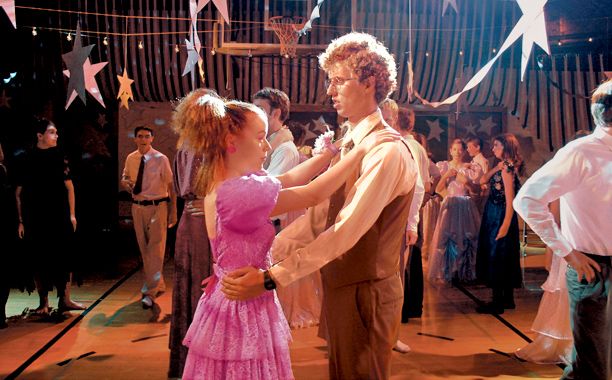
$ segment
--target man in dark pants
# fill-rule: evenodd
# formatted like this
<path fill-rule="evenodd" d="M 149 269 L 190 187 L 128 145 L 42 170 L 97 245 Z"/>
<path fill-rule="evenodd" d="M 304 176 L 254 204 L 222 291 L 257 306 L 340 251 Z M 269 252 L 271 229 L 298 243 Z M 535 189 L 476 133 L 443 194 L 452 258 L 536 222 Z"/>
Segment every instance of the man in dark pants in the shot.
<path fill-rule="evenodd" d="M 515 209 L 550 248 L 568 262 L 567 284 L 570 300 L 570 315 L 574 342 L 573 361 L 564 371 L 563 379 L 599 380 L 610 380 L 610 338 L 611 320 L 609 312 L 609 295 L 612 284 L 612 236 L 609 229 L 612 224 L 612 121 L 612 81 L 608 80 L 595 91 L 592 97 L 591 113 L 597 126 L 591 135 L 574 140 L 559 150 L 550 161 L 532 175 L 516 196 L 514 203 Z M 561 232 L 557 226 L 547 204 L 560 198 Z"/>

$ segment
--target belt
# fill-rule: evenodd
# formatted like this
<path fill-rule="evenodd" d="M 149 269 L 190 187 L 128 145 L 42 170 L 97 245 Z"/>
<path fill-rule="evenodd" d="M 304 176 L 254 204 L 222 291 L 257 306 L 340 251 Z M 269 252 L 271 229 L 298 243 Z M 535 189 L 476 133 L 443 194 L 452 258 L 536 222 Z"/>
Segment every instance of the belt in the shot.
<path fill-rule="evenodd" d="M 587 253 L 583 253 L 587 256 L 593 260 L 600 264 L 603 264 L 612 265 L 612 256 L 606 256 L 593 254 Z"/>
<path fill-rule="evenodd" d="M 154 200 L 132 200 L 132 203 L 135 204 L 143 206 L 147 206 L 154 205 L 156 206 L 163 202 L 168 202 L 170 201 L 169 197 L 167 197 L 163 198 Z"/>

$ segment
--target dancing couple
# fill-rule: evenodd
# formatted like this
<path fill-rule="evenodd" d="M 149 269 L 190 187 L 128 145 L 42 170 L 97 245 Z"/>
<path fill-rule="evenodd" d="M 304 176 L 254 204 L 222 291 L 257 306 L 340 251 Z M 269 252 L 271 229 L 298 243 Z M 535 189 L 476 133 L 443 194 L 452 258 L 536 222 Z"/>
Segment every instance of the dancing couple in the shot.
<path fill-rule="evenodd" d="M 204 195 L 205 227 L 210 239 L 214 262 L 214 275 L 208 284 L 184 341 L 189 350 L 183 378 L 286 379 L 293 379 L 289 351 L 289 329 L 274 290 L 276 286 L 285 286 L 321 268 L 324 287 L 323 313 L 327 323 L 331 379 L 349 379 L 389 378 L 391 354 L 399 326 L 403 294 L 399 271 L 399 251 L 405 228 L 397 219 L 407 220 L 417 175 L 416 165 L 406 146 L 383 120 L 378 105 L 396 86 L 395 62 L 384 46 L 368 34 L 352 33 L 333 41 L 320 58 L 320 65 L 329 77 L 327 90 L 339 115 L 348 119 L 348 131 L 340 143 L 327 142 L 325 152 L 274 178 L 261 169 L 270 147 L 266 139 L 267 123 L 265 114 L 252 104 L 221 99 L 202 90 L 194 91 L 185 98 L 177 111 L 189 116 L 174 118 L 185 124 L 174 127 L 204 154 L 198 180 L 199 191 Z M 269 217 L 311 206 L 306 215 L 275 236 Z M 286 259 L 272 266 L 270 248 Z M 331 168 L 311 182 L 312 178 L 331 163 Z"/>

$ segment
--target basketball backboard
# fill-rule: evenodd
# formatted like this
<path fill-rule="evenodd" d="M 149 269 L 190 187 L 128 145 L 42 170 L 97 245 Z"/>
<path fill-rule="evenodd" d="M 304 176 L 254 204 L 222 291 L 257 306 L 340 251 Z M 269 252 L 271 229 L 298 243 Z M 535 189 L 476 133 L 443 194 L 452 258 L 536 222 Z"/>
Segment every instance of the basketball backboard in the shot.
<path fill-rule="evenodd" d="M 251 55 L 278 55 L 280 51 L 280 42 L 278 37 L 270 26 L 270 17 L 285 16 L 300 18 L 305 21 L 309 20 L 312 12 L 317 4 L 317 0 L 227 0 L 231 22 L 229 26 L 221 18 L 215 23 L 213 34 L 213 47 L 217 53 L 246 56 Z M 325 49 L 330 40 L 351 30 L 353 10 L 356 0 L 350 1 L 326 1 L 321 4 L 320 17 L 313 22 L 313 28 L 306 34 L 299 38 L 296 48 L 298 55 L 316 54 Z"/>

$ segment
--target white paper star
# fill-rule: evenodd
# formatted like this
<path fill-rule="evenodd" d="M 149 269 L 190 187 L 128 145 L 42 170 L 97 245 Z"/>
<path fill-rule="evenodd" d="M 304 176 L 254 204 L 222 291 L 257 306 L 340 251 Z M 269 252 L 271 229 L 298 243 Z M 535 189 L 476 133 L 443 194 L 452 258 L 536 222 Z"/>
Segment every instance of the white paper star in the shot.
<path fill-rule="evenodd" d="M 11 97 L 7 96 L 5 92 L 5 90 L 3 90 L 0 96 L 0 108 L 11 108 L 9 101 L 11 100 Z"/>
<path fill-rule="evenodd" d="M 519 6 L 524 16 L 532 20 L 523 35 L 522 48 L 521 71 L 521 79 L 523 79 L 529 59 L 534 43 L 540 46 L 546 53 L 550 55 L 550 50 L 547 37 L 546 28 L 546 23 L 544 13 L 544 6 L 548 0 L 517 0 Z"/>
<path fill-rule="evenodd" d="M 197 30 L 193 27 L 191 35 L 192 41 L 185 39 L 188 55 L 187 59 L 182 76 L 192 73 L 197 63 L 199 69 L 200 77 L 203 82 L 203 60 L 200 55 L 201 43 L 199 38 L 197 34 Z"/>
<path fill-rule="evenodd" d="M 449 5 L 451 5 L 454 9 L 456 14 L 457 13 L 458 15 L 458 9 L 457 5 L 456 0 L 443 0 L 443 6 L 442 15 L 444 16 L 445 13 Z"/>
<path fill-rule="evenodd" d="M 0 0 L 0 8 L 3 8 L 12 24 L 15 29 L 16 29 L 16 25 L 15 6 L 15 1 L 13 0 Z"/>
<path fill-rule="evenodd" d="M 105 108 L 105 105 L 101 94 L 99 90 L 98 85 L 94 76 L 105 67 L 108 62 L 100 62 L 92 65 L 88 57 L 83 65 L 84 78 L 85 84 L 85 90 L 88 92 Z M 67 102 L 66 109 L 68 108 L 77 95 L 77 91 L 73 90 Z M 71 74 L 69 70 L 63 70 L 63 74 L 70 78 Z"/>
<path fill-rule="evenodd" d="M 492 117 L 491 116 L 483 120 L 479 120 L 480 128 L 488 134 L 491 135 L 493 130 L 497 125 L 497 124 L 492 121 Z"/>
<path fill-rule="evenodd" d="M 227 0 L 212 0 L 216 7 L 218 11 L 222 16 L 228 25 L 230 22 L 228 10 Z M 207 3 L 211 1 L 211 0 L 198 0 L 198 11 L 202 9 Z"/>
<path fill-rule="evenodd" d="M 477 132 L 478 126 L 471 123 L 464 127 L 466 131 L 466 137 L 470 135 L 472 135 L 477 136 Z"/>
<path fill-rule="evenodd" d="M 444 131 L 440 126 L 440 122 L 438 118 L 434 121 L 426 120 L 427 125 L 428 123 L 429 129 L 428 138 L 426 139 L 430 140 L 437 139 L 440 143 L 441 141 L 441 135 Z"/>

